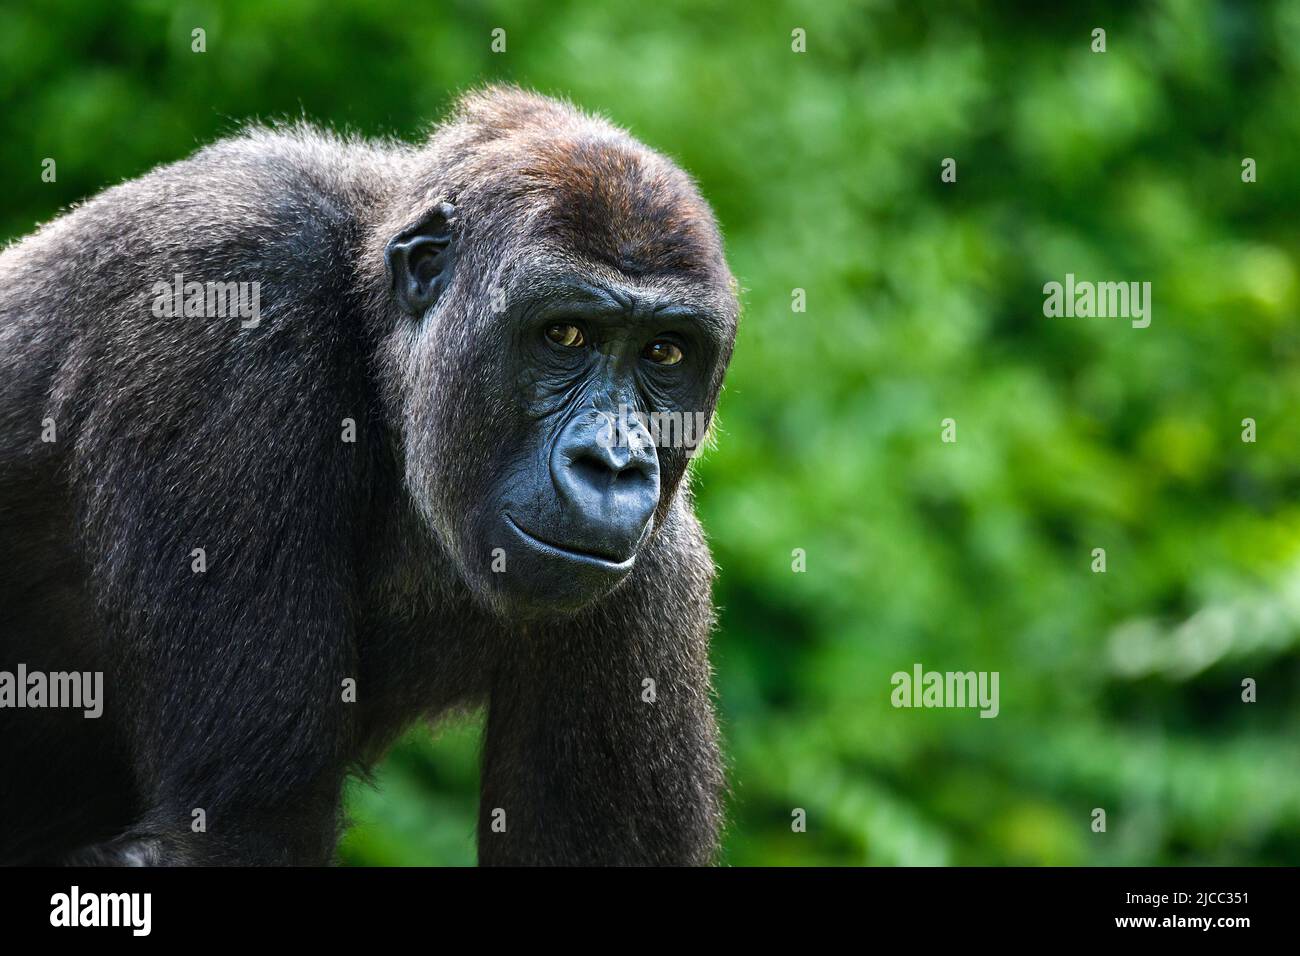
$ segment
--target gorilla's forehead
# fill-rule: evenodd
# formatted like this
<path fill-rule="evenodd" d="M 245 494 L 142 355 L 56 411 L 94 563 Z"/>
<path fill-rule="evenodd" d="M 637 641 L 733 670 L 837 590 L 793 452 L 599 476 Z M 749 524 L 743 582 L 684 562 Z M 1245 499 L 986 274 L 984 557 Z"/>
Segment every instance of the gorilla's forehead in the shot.
<path fill-rule="evenodd" d="M 542 245 L 617 273 L 620 277 L 652 283 L 687 283 L 729 287 L 730 280 L 713 214 L 685 173 L 665 158 L 624 135 L 595 133 L 586 135 L 555 135 L 538 139 L 517 166 L 500 170 L 528 206 L 526 241 L 535 248 Z"/>

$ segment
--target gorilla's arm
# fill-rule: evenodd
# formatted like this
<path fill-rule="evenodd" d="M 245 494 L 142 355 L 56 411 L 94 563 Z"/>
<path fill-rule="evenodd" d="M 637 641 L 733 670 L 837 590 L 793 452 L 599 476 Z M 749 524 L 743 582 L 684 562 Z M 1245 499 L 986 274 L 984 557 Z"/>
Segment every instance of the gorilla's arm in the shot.
<path fill-rule="evenodd" d="M 596 609 L 564 623 L 540 625 L 518 636 L 514 654 L 503 662 L 493 684 L 487 727 L 479 826 L 479 861 L 484 864 L 704 864 L 712 861 L 720 823 L 722 779 L 707 651 L 713 619 L 709 596 L 713 569 L 697 521 L 680 498 L 638 572 Z M 654 681 L 653 703 L 648 700 L 646 679 Z"/>
<path fill-rule="evenodd" d="M 337 442 L 334 399 L 326 394 L 300 395 L 291 400 L 264 393 L 256 406 L 209 413 L 151 472 L 119 473 L 106 462 L 104 478 L 115 486 L 96 507 L 95 531 L 114 566 L 103 601 L 109 609 L 109 638 L 122 648 L 126 664 L 117 689 L 133 708 L 144 815 L 124 845 L 126 862 L 183 863 L 325 863 L 330 859 L 337 829 L 337 802 L 353 733 L 353 705 L 343 701 L 343 680 L 357 675 L 348 582 L 353 577 L 348 470 L 342 461 L 355 447 Z M 232 468 L 216 466 L 218 446 L 245 448 L 243 460 Z M 191 547 L 206 550 L 206 572 L 192 570 Z M 231 490 L 240 487 L 275 491 L 242 499 Z M 206 832 L 193 832 L 194 810 L 203 810 Z"/>

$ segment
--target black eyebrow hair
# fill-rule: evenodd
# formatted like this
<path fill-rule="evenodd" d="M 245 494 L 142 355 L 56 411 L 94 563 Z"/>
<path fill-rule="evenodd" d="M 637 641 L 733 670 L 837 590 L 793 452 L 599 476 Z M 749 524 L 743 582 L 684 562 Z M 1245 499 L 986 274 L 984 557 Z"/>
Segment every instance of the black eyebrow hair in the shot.
<path fill-rule="evenodd" d="M 727 332 L 727 322 L 712 309 L 669 300 L 653 309 L 652 315 L 680 321 L 690 321 L 701 325 L 720 341 L 724 338 Z"/>
<path fill-rule="evenodd" d="M 562 306 L 566 299 L 572 302 L 576 299 L 597 307 L 605 307 L 612 313 L 631 308 L 633 298 L 641 298 L 641 294 L 575 276 L 552 276 L 529 292 L 532 303 L 529 312 L 541 310 L 550 301 Z M 714 337 L 721 339 L 727 334 L 727 324 L 724 318 L 712 308 L 660 295 L 660 300 L 649 311 L 649 316 L 682 322 L 692 322 L 701 326 Z"/>

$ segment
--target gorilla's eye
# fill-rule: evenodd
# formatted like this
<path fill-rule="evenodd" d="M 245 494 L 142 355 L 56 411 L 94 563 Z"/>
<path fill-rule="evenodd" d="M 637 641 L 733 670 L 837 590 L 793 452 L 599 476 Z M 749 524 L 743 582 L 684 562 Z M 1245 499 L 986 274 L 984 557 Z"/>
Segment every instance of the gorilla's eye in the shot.
<path fill-rule="evenodd" d="M 585 338 L 581 330 L 573 325 L 563 324 L 555 324 L 548 327 L 545 331 L 546 336 L 550 341 L 567 348 L 577 348 L 585 344 Z"/>
<path fill-rule="evenodd" d="M 660 339 L 652 342 L 648 345 L 643 353 L 643 357 L 656 364 L 663 365 L 675 365 L 683 359 L 683 352 L 679 347 L 671 342 Z"/>

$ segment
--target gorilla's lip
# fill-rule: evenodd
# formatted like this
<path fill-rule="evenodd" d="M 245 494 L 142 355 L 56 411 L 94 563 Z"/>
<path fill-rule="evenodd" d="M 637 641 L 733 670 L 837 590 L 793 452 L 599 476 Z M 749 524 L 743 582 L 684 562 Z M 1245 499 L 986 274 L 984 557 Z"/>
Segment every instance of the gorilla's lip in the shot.
<path fill-rule="evenodd" d="M 536 550 L 544 554 L 560 557 L 567 560 L 576 561 L 614 572 L 625 572 L 631 569 L 636 559 L 635 553 L 626 559 L 620 560 L 603 555 L 548 541 L 526 530 L 509 514 L 502 515 L 507 525 Z"/>

